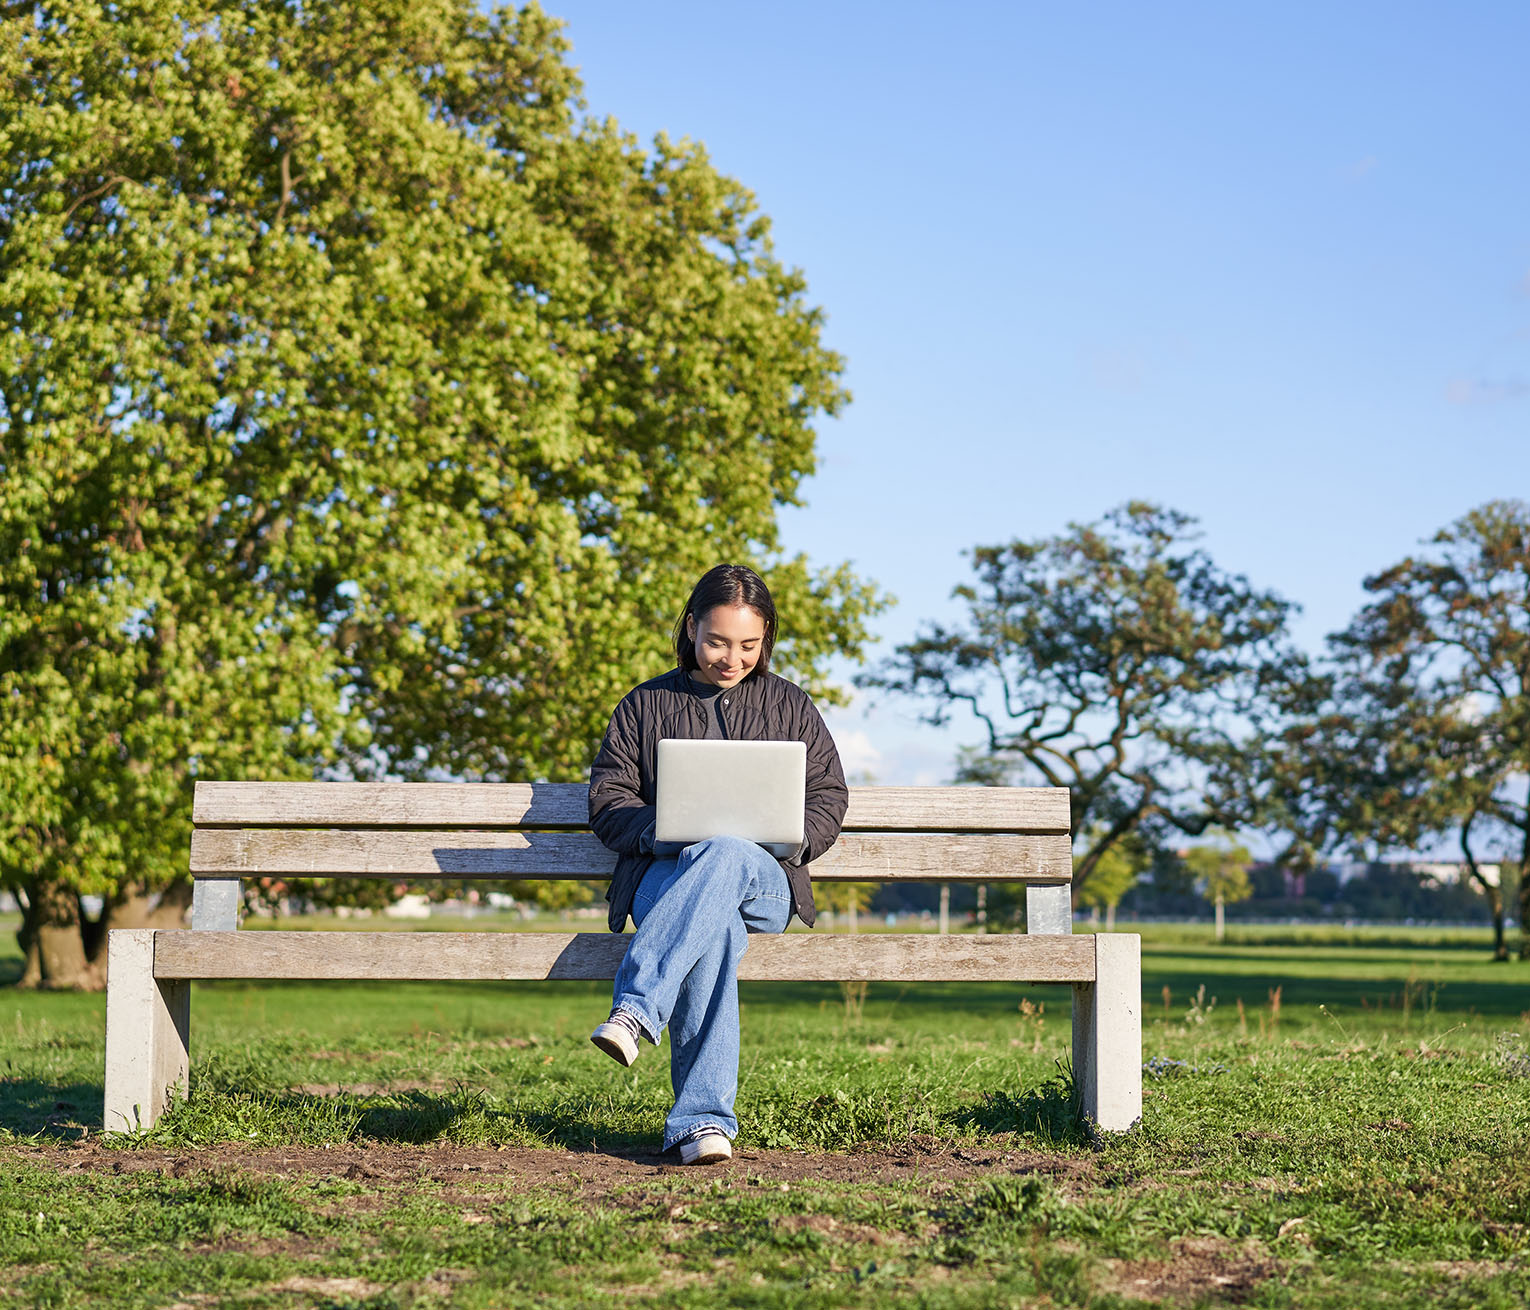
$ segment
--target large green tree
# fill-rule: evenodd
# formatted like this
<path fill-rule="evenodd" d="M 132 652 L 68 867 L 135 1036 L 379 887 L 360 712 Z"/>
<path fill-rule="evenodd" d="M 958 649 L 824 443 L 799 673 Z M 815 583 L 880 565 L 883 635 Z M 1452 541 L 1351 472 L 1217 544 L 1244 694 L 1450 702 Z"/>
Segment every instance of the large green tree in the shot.
<path fill-rule="evenodd" d="M 1373 598 L 1330 643 L 1333 656 L 1332 695 L 1314 725 L 1309 770 L 1327 799 L 1323 807 L 1337 831 L 1352 842 L 1416 849 L 1425 844 L 1453 839 L 1494 915 L 1496 958 L 1507 958 L 1502 887 L 1482 867 L 1490 858 L 1521 865 L 1530 853 L 1530 637 L 1530 505 L 1499 500 L 1482 506 L 1433 536 L 1424 550 L 1364 581 Z M 1530 893 L 1522 881 L 1519 888 L 1520 956 L 1530 959 Z"/>
<path fill-rule="evenodd" d="M 585 121 L 559 25 L 536 8 L 485 12 L 470 0 L 344 0 L 316 5 L 230 0 L 183 4 L 58 2 L 10 7 L 0 25 L 0 313 L 0 877 L 25 899 L 29 979 L 56 986 L 89 983 L 101 929 L 145 914 L 151 894 L 183 897 L 191 778 L 307 777 L 330 770 L 409 777 L 578 778 L 616 698 L 666 665 L 667 632 L 695 576 L 720 559 L 754 562 L 769 576 L 785 619 L 781 663 L 823 695 L 826 657 L 860 650 L 877 596 L 842 567 L 820 572 L 780 554 L 775 516 L 814 468 L 813 420 L 847 399 L 801 275 L 778 262 L 749 192 L 714 170 L 700 145 L 659 139 L 647 150 L 609 121 Z M 106 920 L 81 928 L 78 895 L 105 896 Z"/>
<path fill-rule="evenodd" d="M 1274 686 L 1289 680 L 1301 663 L 1285 640 L 1290 603 L 1220 569 L 1196 543 L 1195 520 L 1172 510 L 1133 502 L 1106 515 L 1101 523 L 1074 526 L 1051 538 L 978 548 L 972 553 L 977 582 L 955 589 L 969 611 L 963 625 L 932 625 L 860 684 L 909 696 L 926 704 L 925 719 L 938 726 L 960 709 L 972 713 L 987 732 L 984 747 L 963 757 L 963 780 L 1037 783 L 1070 788 L 1074 837 L 1080 848 L 1073 881 L 1076 902 L 1109 852 L 1133 835 L 1150 848 L 1175 832 L 1195 834 L 1225 815 L 1225 799 L 1213 783 L 1243 748 L 1243 738 Z"/>

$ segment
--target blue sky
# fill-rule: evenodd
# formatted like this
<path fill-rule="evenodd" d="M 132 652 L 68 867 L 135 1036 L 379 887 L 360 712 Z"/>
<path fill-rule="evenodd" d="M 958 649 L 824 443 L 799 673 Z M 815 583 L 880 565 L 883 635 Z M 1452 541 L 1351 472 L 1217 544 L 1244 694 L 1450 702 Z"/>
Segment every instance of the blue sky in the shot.
<path fill-rule="evenodd" d="M 1312 650 L 1362 602 L 1361 580 L 1483 500 L 1530 494 L 1530 5 L 1223 4 L 626 6 L 606 0 L 548 0 L 567 27 L 592 114 L 610 115 L 645 141 L 659 131 L 704 142 L 718 167 L 755 191 L 783 260 L 806 271 L 812 301 L 828 311 L 826 342 L 846 355 L 853 405 L 820 428 L 820 470 L 805 486 L 806 508 L 782 516 L 786 545 L 826 564 L 848 559 L 900 599 L 878 625 L 884 652 L 932 617 L 950 618 L 971 545 L 1048 535 L 1133 497 L 1161 501 L 1199 517 L 1213 558 L 1304 605 L 1295 633 Z M 830 717 L 848 764 L 886 783 L 945 782 L 956 742 L 976 739 L 971 724 L 938 735 L 901 708 L 860 704 Z"/>

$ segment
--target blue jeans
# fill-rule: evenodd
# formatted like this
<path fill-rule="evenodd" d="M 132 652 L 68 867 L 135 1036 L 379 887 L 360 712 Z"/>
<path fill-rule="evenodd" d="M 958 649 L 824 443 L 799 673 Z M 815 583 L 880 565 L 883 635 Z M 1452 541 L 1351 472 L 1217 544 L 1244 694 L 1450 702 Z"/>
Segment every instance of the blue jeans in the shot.
<path fill-rule="evenodd" d="M 665 1151 L 698 1129 L 710 1128 L 735 1138 L 738 1126 L 733 1110 L 737 1088 L 740 1039 L 736 971 L 750 932 L 781 932 L 792 913 L 788 878 L 774 858 L 756 843 L 732 837 L 715 837 L 687 846 L 678 856 L 656 859 L 636 890 L 631 913 L 637 928 L 614 983 L 614 1007 L 628 1012 L 653 1043 L 669 1026 L 674 1105 L 666 1120 L 663 1142 Z"/>

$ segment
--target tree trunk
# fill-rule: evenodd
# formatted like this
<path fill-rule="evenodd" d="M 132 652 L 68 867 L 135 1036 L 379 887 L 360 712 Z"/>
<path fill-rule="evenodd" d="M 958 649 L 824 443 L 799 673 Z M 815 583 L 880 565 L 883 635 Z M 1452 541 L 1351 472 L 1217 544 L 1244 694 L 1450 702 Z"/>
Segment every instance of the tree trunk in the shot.
<path fill-rule="evenodd" d="M 109 928 L 180 928 L 185 926 L 186 911 L 191 907 L 193 895 L 193 881 L 188 877 L 174 883 L 160 893 L 150 894 L 136 886 L 117 898 L 108 908 Z"/>
<path fill-rule="evenodd" d="M 53 990 L 102 990 L 105 982 L 104 958 L 94 963 L 87 956 L 77 895 L 54 879 L 39 878 L 31 881 L 26 888 L 28 908 L 21 935 L 27 935 L 28 967 L 18 985 Z M 31 967 L 35 949 L 35 969 Z"/>
<path fill-rule="evenodd" d="M 939 935 L 947 935 L 949 930 L 949 884 L 941 883 L 939 893 Z"/>
<path fill-rule="evenodd" d="M 1520 876 L 1518 916 L 1520 928 L 1519 956 L 1523 960 L 1530 959 L 1530 798 L 1527 798 L 1527 808 L 1519 870 Z"/>
<path fill-rule="evenodd" d="M 37 988 L 41 982 L 41 965 L 31 899 L 23 889 L 18 889 L 18 898 L 23 910 L 22 922 L 16 933 L 16 940 L 23 956 L 23 972 L 16 986 L 28 990 Z"/>
<path fill-rule="evenodd" d="M 1505 910 L 1501 884 L 1490 884 L 1480 870 L 1469 840 L 1469 834 L 1472 820 L 1476 817 L 1474 812 L 1462 826 L 1460 841 L 1462 850 L 1470 875 L 1483 891 L 1488 901 L 1494 929 L 1494 961 L 1507 961 L 1509 957 L 1505 933 Z"/>
<path fill-rule="evenodd" d="M 1115 931 L 1116 912 L 1117 908 L 1116 903 L 1109 903 L 1106 908 L 1105 931 L 1109 933 Z"/>
<path fill-rule="evenodd" d="M 24 958 L 23 973 L 16 986 L 25 989 L 74 990 L 102 990 L 106 983 L 109 930 L 117 928 L 176 928 L 184 926 L 185 915 L 192 902 L 193 882 L 187 877 L 154 895 L 135 885 L 111 900 L 93 921 L 87 916 L 77 894 L 48 879 L 32 879 L 18 898 L 23 905 L 23 921 L 15 936 Z"/>
<path fill-rule="evenodd" d="M 1225 932 L 1224 909 L 1224 897 L 1219 893 L 1215 899 L 1215 941 L 1221 943 L 1224 939 Z"/>

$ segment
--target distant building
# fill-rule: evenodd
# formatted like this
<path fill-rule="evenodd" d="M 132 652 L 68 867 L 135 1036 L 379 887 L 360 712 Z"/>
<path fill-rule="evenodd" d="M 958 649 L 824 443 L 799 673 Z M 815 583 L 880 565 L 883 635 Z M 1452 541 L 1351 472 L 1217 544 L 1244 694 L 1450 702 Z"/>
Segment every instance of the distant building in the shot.
<path fill-rule="evenodd" d="M 1414 862 L 1405 867 L 1441 886 L 1453 886 L 1470 879 L 1469 867 L 1463 862 Z M 1484 881 L 1494 887 L 1500 886 L 1500 865 L 1479 863 L 1477 867 Z"/>

